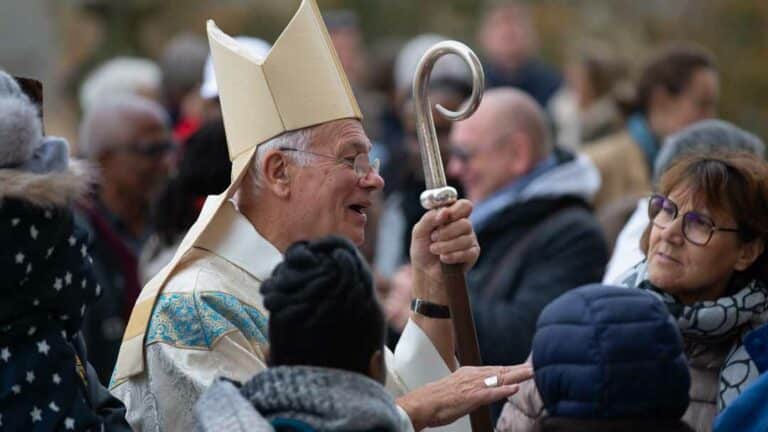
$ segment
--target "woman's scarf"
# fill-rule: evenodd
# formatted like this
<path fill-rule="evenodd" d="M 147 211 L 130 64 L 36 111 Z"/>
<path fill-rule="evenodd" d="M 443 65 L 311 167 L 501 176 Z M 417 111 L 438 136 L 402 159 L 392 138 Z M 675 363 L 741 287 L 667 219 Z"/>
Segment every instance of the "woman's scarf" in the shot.
<path fill-rule="evenodd" d="M 735 278 L 734 284 L 728 292 L 732 294 L 721 297 L 715 301 L 701 301 L 689 306 L 683 304 L 673 296 L 652 285 L 648 279 L 646 262 L 642 262 L 620 279 L 622 285 L 632 288 L 646 289 L 663 301 L 676 319 L 684 339 L 690 344 L 689 351 L 700 355 L 711 349 L 713 345 L 729 342 L 732 344 L 720 369 L 719 377 L 718 410 L 722 410 L 744 391 L 749 384 L 759 376 L 759 371 L 743 344 L 743 339 L 750 331 L 766 322 L 768 306 L 768 289 L 765 284 L 757 280 L 739 283 Z"/>

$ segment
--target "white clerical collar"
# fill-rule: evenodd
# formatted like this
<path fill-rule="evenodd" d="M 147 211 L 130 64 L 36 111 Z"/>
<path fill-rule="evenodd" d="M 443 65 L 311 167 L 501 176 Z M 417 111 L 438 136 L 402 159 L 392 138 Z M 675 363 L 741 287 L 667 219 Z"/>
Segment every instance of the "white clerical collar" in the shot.
<path fill-rule="evenodd" d="M 218 255 L 247 272 L 259 281 L 263 281 L 270 276 L 273 270 L 283 259 L 282 255 L 275 247 L 259 234 L 247 218 L 236 209 L 234 203 L 230 200 L 223 204 L 220 210 L 208 228 L 196 243 L 196 247 L 208 250 Z"/>

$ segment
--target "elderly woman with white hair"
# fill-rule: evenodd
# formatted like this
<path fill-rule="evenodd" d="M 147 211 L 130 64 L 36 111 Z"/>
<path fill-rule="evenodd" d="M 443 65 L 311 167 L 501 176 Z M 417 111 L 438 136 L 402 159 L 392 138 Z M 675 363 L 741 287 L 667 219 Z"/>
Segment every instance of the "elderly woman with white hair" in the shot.
<path fill-rule="evenodd" d="M 70 206 L 73 201 L 85 194 L 90 186 L 91 176 L 82 164 L 68 159 L 68 146 L 64 140 L 44 137 L 37 110 L 10 76 L 0 70 L 0 245 L 0 271 L 3 275 L 3 289 L 0 298 L 0 379 L 0 427 L 4 430 L 128 430 L 123 406 L 101 386 L 88 360 L 80 332 L 85 312 L 98 297 L 98 286 L 94 278 L 85 233 L 75 227 Z"/>
<path fill-rule="evenodd" d="M 158 103 L 133 95 L 119 95 L 102 101 L 87 112 L 80 129 L 80 152 L 98 168 L 100 176 L 98 184 L 86 200 L 79 200 L 77 208 L 78 224 L 90 234 L 94 253 L 94 264 L 97 279 L 103 291 L 102 298 L 87 317 L 84 332 L 89 346 L 99 346 L 99 350 L 92 353 L 92 361 L 102 382 L 106 384 L 111 375 L 130 311 L 141 289 L 138 273 L 138 258 L 144 245 L 153 231 L 150 217 L 152 204 L 166 183 L 175 146 L 171 136 L 167 114 Z"/>
<path fill-rule="evenodd" d="M 148 59 L 136 57 L 115 57 L 101 64 L 86 77 L 79 91 L 79 100 L 82 111 L 87 112 L 104 99 L 122 95 L 133 95 L 145 97 L 154 100 L 159 100 L 162 75 L 160 67 L 154 62 Z"/>

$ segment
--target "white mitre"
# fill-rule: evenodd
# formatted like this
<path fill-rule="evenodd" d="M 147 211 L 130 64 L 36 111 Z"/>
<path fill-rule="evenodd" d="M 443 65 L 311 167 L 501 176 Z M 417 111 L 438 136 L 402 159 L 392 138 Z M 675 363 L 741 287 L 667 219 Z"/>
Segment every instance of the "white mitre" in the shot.
<path fill-rule="evenodd" d="M 223 194 L 209 197 L 200 216 L 185 237 L 171 262 L 144 287 L 133 310 L 124 335 L 112 381 L 115 386 L 144 370 L 144 341 L 153 307 L 166 282 L 187 251 L 196 246 L 213 250 L 226 234 L 226 222 L 217 217 L 222 206 L 236 191 L 259 145 L 285 132 L 346 118 L 363 118 L 332 43 L 315 0 L 302 0 L 298 10 L 274 44 L 265 58 L 258 58 L 239 45 L 237 41 L 218 29 L 213 21 L 208 21 L 207 30 L 215 71 L 232 169 L 232 183 Z"/>

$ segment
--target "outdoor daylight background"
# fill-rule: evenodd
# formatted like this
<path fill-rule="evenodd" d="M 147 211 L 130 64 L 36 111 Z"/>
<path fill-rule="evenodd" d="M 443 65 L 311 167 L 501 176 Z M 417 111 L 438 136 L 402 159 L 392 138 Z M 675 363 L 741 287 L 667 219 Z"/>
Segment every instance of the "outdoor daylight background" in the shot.
<path fill-rule="evenodd" d="M 205 20 L 211 17 L 228 34 L 247 34 L 273 41 L 298 6 L 299 0 L 0 0 L 0 65 L 13 74 L 40 78 L 45 85 L 45 120 L 47 132 L 75 139 L 80 114 L 76 99 L 77 90 L 85 74 L 96 64 L 115 55 L 135 55 L 158 59 L 167 40 L 180 33 L 189 32 L 203 36 Z M 597 39 L 612 46 L 632 65 L 641 64 L 651 49 L 666 41 L 693 40 L 706 46 L 716 55 L 721 72 L 722 88 L 720 116 L 765 137 L 768 132 L 768 26 L 768 2 L 755 0 L 620 0 L 608 1 L 586 0 L 529 0 L 539 35 L 541 55 L 553 65 L 562 66 L 568 50 L 576 41 Z M 479 19 L 489 2 L 474 0 L 319 0 L 320 9 L 347 8 L 359 13 L 374 81 L 384 87 L 389 77 L 385 64 L 395 55 L 401 43 L 411 36 L 425 32 L 438 32 L 476 47 L 475 36 Z"/>

